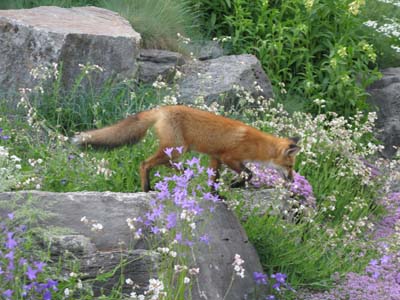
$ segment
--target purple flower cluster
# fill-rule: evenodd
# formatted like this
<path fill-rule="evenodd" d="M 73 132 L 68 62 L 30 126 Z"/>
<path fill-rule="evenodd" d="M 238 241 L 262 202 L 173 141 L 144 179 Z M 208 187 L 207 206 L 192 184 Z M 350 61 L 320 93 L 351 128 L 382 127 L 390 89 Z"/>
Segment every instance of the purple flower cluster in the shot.
<path fill-rule="evenodd" d="M 173 230 L 175 233 L 175 240 L 181 244 L 191 246 L 196 242 L 209 243 L 209 238 L 206 234 L 196 238 L 191 233 L 187 238 L 183 232 L 183 226 L 179 220 L 183 221 L 184 224 L 192 226 L 190 230 L 195 228 L 194 219 L 199 216 L 206 210 L 212 212 L 215 208 L 215 203 L 220 201 L 219 195 L 209 192 L 207 188 L 192 183 L 194 178 L 205 175 L 208 177 L 207 184 L 209 188 L 217 189 L 219 186 L 210 179 L 214 174 L 214 170 L 202 167 L 198 158 L 195 157 L 184 162 L 171 162 L 172 166 L 180 172 L 172 176 L 162 178 L 155 186 L 157 193 L 156 197 L 150 202 L 151 210 L 141 217 L 135 218 L 140 228 L 135 232 L 135 236 L 141 236 L 143 232 L 143 228 L 150 230 L 153 234 L 158 235 Z M 165 152 L 172 160 L 173 151 L 182 152 L 183 148 L 165 148 Z M 204 199 L 208 203 L 207 208 L 203 207 L 197 199 Z M 158 171 L 154 176 L 161 177 Z"/>
<path fill-rule="evenodd" d="M 388 299 L 400 299 L 400 252 L 392 249 L 398 249 L 398 247 L 391 247 L 390 243 L 395 243 L 399 233 L 394 228 L 400 224 L 400 193 L 392 193 L 385 199 L 383 203 L 391 214 L 387 216 L 378 224 L 374 237 L 374 242 L 377 249 L 381 254 L 380 258 L 371 260 L 365 270 L 362 274 L 350 273 L 347 274 L 344 281 L 328 292 L 309 295 L 309 294 L 300 299 L 313 300 L 365 300 Z"/>
<path fill-rule="evenodd" d="M 250 167 L 253 173 L 253 176 L 250 183 L 257 187 L 274 187 L 278 185 L 285 185 L 288 189 L 293 195 L 293 197 L 298 198 L 304 204 L 315 208 L 315 199 L 312 187 L 305 177 L 295 172 L 294 173 L 294 179 L 292 183 L 288 184 L 284 182 L 278 171 L 272 168 L 263 165 L 259 163 L 252 163 Z"/>
<path fill-rule="evenodd" d="M 19 237 L 25 230 L 24 226 L 19 227 L 15 232 L 9 231 L 6 224 L 2 223 L 0 226 L 0 240 L 1 244 L 0 249 L 0 298 L 5 300 L 18 299 L 39 299 L 48 300 L 52 299 L 52 291 L 57 291 L 57 282 L 51 279 L 44 280 L 42 275 L 44 271 L 45 263 L 38 261 L 32 261 L 23 257 L 22 243 L 21 245 L 22 238 Z M 8 219 L 13 221 L 14 215 L 8 213 Z"/>
<path fill-rule="evenodd" d="M 0 140 L 9 140 L 10 138 L 10 136 L 6 135 L 3 134 L 3 128 L 0 128 Z"/>
<path fill-rule="evenodd" d="M 268 286 L 268 287 L 276 292 L 280 293 L 282 290 L 282 288 L 284 288 L 291 291 L 294 291 L 286 281 L 287 277 L 287 275 L 282 273 L 275 273 L 270 275 L 270 279 L 266 274 L 258 272 L 254 272 L 253 274 L 253 278 L 256 284 L 259 285 L 263 285 Z M 267 296 L 264 298 L 270 300 L 274 300 L 276 299 L 275 295 L 271 294 Z"/>

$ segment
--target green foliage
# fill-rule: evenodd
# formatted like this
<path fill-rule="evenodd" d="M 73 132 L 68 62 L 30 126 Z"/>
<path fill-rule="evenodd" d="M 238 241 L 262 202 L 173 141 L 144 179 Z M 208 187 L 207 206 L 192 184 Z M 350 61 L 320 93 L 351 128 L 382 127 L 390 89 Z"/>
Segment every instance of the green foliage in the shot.
<path fill-rule="evenodd" d="M 290 1 L 262 1 L 227 0 L 213 1 L 193 1 L 193 5 L 204 13 L 205 28 L 209 29 L 211 35 L 232 37 L 226 45 L 235 53 L 253 53 L 259 58 L 275 88 L 277 97 L 282 101 L 294 97 L 303 99 L 309 111 L 316 113 L 318 108 L 312 103 L 314 99 L 326 99 L 325 111 L 335 111 L 341 115 L 350 116 L 358 109 L 366 109 L 365 98 L 366 98 L 365 87 L 377 78 L 377 73 L 370 68 L 374 63 L 376 56 L 373 49 L 360 34 L 361 19 L 357 15 L 362 5 L 362 1 L 327 0 L 313 1 L 294 0 Z"/>
<path fill-rule="evenodd" d="M 367 36 L 368 40 L 373 44 L 376 49 L 377 57 L 377 62 L 380 68 L 396 67 L 400 66 L 400 42 L 398 36 L 400 25 L 400 9 L 398 1 L 389 1 L 367 0 L 367 4 L 363 10 L 361 16 L 364 22 L 364 26 L 361 27 L 363 34 Z"/>
<path fill-rule="evenodd" d="M 186 37 L 194 37 L 197 35 L 196 30 L 196 15 L 189 9 L 188 0 L 111 0 L 103 0 L 100 4 L 104 7 L 117 12 L 131 23 L 133 28 L 140 33 L 143 39 L 144 48 L 152 48 L 176 50 L 180 50 L 179 43 L 178 33 Z"/>
<path fill-rule="evenodd" d="M 34 118 L 45 121 L 45 126 L 57 130 L 64 134 L 70 134 L 77 131 L 86 130 L 93 127 L 101 127 L 115 122 L 123 118 L 128 114 L 144 110 L 156 102 L 159 96 L 154 89 L 145 86 L 140 87 L 132 80 L 117 81 L 113 80 L 106 81 L 100 89 L 93 88 L 91 84 L 91 78 L 102 71 L 100 67 L 88 65 L 82 67 L 81 73 L 74 81 L 72 87 L 67 90 L 62 87 L 63 78 L 61 70 L 62 66 L 58 69 L 54 70 L 54 74 L 49 74 L 50 69 L 41 70 L 42 74 L 40 77 L 46 80 L 50 77 L 54 79 L 44 83 L 45 87 L 36 87 L 34 92 L 26 96 L 26 101 L 34 110 Z"/>

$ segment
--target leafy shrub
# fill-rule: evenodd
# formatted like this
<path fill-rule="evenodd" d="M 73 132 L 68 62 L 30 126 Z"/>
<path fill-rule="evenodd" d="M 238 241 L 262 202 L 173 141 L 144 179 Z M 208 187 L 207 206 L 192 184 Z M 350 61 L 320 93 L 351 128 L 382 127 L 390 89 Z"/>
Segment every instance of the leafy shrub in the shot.
<path fill-rule="evenodd" d="M 226 0 L 212 1 L 193 1 L 193 6 L 203 12 L 206 28 L 210 28 L 211 34 L 218 37 L 231 36 L 226 45 L 235 53 L 253 53 L 259 58 L 274 86 L 279 99 L 286 100 L 294 97 L 298 101 L 303 101 L 310 111 L 316 113 L 318 109 L 313 102 L 314 99 L 326 99 L 326 105 L 323 111 L 333 111 L 345 116 L 351 116 L 358 109 L 366 109 L 364 88 L 378 77 L 376 71 L 369 69 L 374 65 L 376 57 L 373 47 L 366 42 L 359 29 L 362 25 L 362 21 L 357 15 L 364 4 L 362 0 L 349 1 L 345 0 L 335 0 L 305 1 L 301 0 L 283 1 L 262 1 Z"/>
<path fill-rule="evenodd" d="M 400 2 L 396 0 L 369 0 L 361 16 L 363 18 L 364 24 L 362 28 L 364 33 L 376 49 L 377 57 L 377 62 L 380 68 L 395 67 L 400 66 L 400 43 L 399 39 L 400 23 Z"/>

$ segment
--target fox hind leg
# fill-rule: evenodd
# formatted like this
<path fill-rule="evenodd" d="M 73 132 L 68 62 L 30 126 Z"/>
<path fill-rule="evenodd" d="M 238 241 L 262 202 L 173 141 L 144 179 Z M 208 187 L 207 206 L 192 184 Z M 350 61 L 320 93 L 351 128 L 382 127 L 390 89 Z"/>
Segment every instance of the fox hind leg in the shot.
<path fill-rule="evenodd" d="M 168 148 L 172 148 L 173 147 L 163 146 L 158 149 L 156 153 L 147 159 L 141 164 L 140 169 L 140 173 L 142 189 L 145 193 L 151 190 L 150 183 L 150 171 L 155 167 L 161 165 L 165 165 L 174 168 L 176 167 L 170 165 L 170 161 L 176 159 L 187 150 L 187 147 L 184 147 L 181 152 L 180 152 L 175 149 L 171 152 L 171 156 L 168 156 L 164 150 Z"/>
<path fill-rule="evenodd" d="M 151 190 L 150 183 L 150 173 L 151 169 L 157 166 L 161 165 L 165 165 L 169 163 L 170 159 L 170 157 L 166 155 L 165 151 L 164 153 L 164 148 L 160 148 L 156 153 L 144 161 L 140 166 L 140 172 L 142 191 L 147 192 Z"/>

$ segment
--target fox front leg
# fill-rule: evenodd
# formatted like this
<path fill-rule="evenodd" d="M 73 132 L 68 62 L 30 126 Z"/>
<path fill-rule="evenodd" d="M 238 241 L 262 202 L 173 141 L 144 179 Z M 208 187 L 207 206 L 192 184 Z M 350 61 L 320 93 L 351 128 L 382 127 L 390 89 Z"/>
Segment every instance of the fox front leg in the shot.
<path fill-rule="evenodd" d="M 230 187 L 233 188 L 241 188 L 246 187 L 246 183 L 250 181 L 253 175 L 251 171 L 247 168 L 245 167 L 244 166 L 242 170 L 239 174 L 239 179 L 235 180 L 232 181 Z"/>
<path fill-rule="evenodd" d="M 223 161 L 226 165 L 240 175 L 238 179 L 233 181 L 230 186 L 232 188 L 237 188 L 244 187 L 246 186 L 246 182 L 250 181 L 253 175 L 252 173 L 242 162 L 234 160 L 229 159 L 225 158 Z"/>

